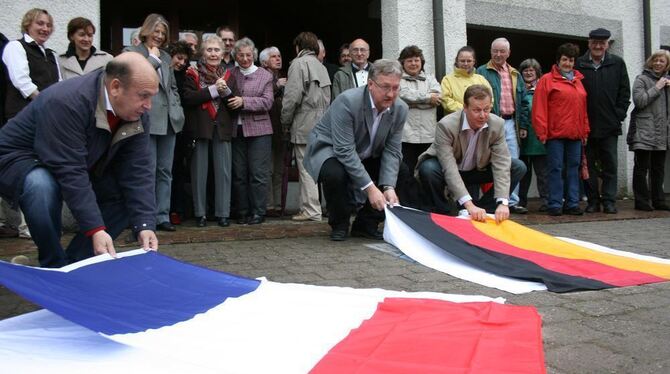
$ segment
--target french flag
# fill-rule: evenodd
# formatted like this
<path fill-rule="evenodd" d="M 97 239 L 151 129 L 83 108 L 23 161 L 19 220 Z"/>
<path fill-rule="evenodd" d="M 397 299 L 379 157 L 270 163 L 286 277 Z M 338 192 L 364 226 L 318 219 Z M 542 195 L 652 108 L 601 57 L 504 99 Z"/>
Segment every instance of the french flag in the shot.
<path fill-rule="evenodd" d="M 278 283 L 262 279 L 250 279 L 185 263 L 155 252 L 137 250 L 124 253 L 117 259 L 100 256 L 60 269 L 41 269 L 0 262 L 0 282 L 11 290 L 47 309 L 0 321 L 0 371 L 8 373 L 114 373 L 125 372 L 164 373 L 545 373 L 540 317 L 534 307 L 504 305 L 503 299 L 434 293 L 410 293 L 371 289 L 359 289 Z"/>

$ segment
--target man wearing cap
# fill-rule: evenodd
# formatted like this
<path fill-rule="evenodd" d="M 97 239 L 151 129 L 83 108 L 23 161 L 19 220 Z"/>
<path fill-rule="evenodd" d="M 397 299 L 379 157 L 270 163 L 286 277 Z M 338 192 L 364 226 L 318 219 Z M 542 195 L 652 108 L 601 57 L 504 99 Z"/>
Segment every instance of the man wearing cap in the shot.
<path fill-rule="evenodd" d="M 587 184 L 588 205 L 586 209 L 587 213 L 599 212 L 602 208 L 604 213 L 613 214 L 617 213 L 615 202 L 617 191 L 617 148 L 618 136 L 622 134 L 622 123 L 626 117 L 630 101 L 630 85 L 626 67 L 624 60 L 618 56 L 608 52 L 611 33 L 607 29 L 599 28 L 589 32 L 588 45 L 589 49 L 585 54 L 577 59 L 575 66 L 584 76 L 583 85 L 587 92 L 587 111 L 591 130 L 586 147 L 586 153 L 590 177 Z M 602 185 L 599 189 L 598 178 L 602 179 Z M 595 167 L 597 162 L 600 166 L 599 170 Z"/>

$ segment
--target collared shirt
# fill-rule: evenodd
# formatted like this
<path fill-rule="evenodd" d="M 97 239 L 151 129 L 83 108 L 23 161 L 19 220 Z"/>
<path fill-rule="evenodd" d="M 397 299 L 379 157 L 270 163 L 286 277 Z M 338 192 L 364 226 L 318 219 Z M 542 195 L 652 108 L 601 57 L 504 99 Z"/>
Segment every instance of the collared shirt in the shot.
<path fill-rule="evenodd" d="M 494 64 L 494 66 L 499 75 L 501 80 L 500 103 L 499 102 L 500 110 L 500 114 L 506 116 L 514 114 L 515 109 L 513 93 L 514 87 L 512 87 L 512 81 L 509 67 L 506 62 L 501 68 Z"/>
<path fill-rule="evenodd" d="M 366 64 L 363 68 L 359 70 L 356 65 L 352 63 L 352 68 L 354 79 L 354 83 L 356 87 L 360 87 L 366 84 L 367 84 L 368 78 L 369 67 L 369 63 L 366 63 Z"/>
<path fill-rule="evenodd" d="M 465 150 L 463 150 L 463 157 L 459 166 L 459 170 L 464 171 L 468 171 L 473 170 L 476 166 L 476 154 L 478 138 L 482 132 L 482 130 L 488 127 L 488 123 L 485 123 L 483 127 L 475 131 L 470 126 L 465 115 L 463 118 L 463 124 L 460 132 L 466 132 L 468 144 Z M 463 196 L 458 199 L 459 204 L 463 205 L 466 202 L 472 200 L 472 198 L 468 193 L 467 195 Z"/>
<path fill-rule="evenodd" d="M 368 146 L 360 155 L 360 159 L 362 160 L 366 159 L 371 156 L 372 152 L 373 143 L 376 136 L 381 119 L 384 114 L 390 111 L 390 107 L 381 112 L 378 111 L 375 105 L 371 94 L 369 94 L 373 116 L 373 121 L 372 128 L 370 134 L 370 142 Z M 374 182 L 370 182 L 360 189 L 364 190 Z"/>
<path fill-rule="evenodd" d="M 249 75 L 257 71 L 259 67 L 253 64 L 248 68 L 244 69 L 246 68 L 239 67 L 240 72 L 245 76 Z M 242 117 L 240 114 L 237 119 L 237 125 L 242 127 L 243 123 Z"/>
<path fill-rule="evenodd" d="M 33 93 L 38 90 L 37 85 L 34 84 L 30 76 L 30 71 L 26 52 L 22 44 L 19 41 L 15 40 L 8 43 L 5 47 L 2 57 L 2 59 L 7 69 L 8 75 L 12 83 L 21 93 L 24 98 L 28 98 Z M 58 58 L 54 57 L 58 71 L 58 82 L 62 80 Z M 25 33 L 23 37 L 28 44 L 34 42 L 34 39 Z M 46 56 L 46 51 L 44 47 L 36 43 L 44 55 Z"/>
<path fill-rule="evenodd" d="M 590 52 L 589 53 L 589 59 L 592 64 L 594 69 L 596 70 L 601 67 L 606 57 L 606 53 L 603 57 L 600 61 L 601 62 L 596 63 L 595 60 L 594 61 Z"/>

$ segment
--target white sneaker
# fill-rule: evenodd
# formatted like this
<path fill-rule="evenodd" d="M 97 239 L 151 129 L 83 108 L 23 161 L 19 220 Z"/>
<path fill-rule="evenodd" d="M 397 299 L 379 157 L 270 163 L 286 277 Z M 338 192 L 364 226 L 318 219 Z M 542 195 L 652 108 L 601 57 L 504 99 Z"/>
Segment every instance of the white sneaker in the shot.
<path fill-rule="evenodd" d="M 11 263 L 13 264 L 17 264 L 22 265 L 29 266 L 30 262 L 29 258 L 27 256 L 23 255 L 17 255 L 19 256 L 15 256 L 11 259 Z"/>
<path fill-rule="evenodd" d="M 301 212 L 298 214 L 293 216 L 292 219 L 294 221 L 302 222 L 307 221 L 315 221 L 319 222 L 321 221 L 321 217 L 311 217 L 306 214 L 307 213 Z"/>
<path fill-rule="evenodd" d="M 19 231 L 19 235 L 18 233 L 19 238 L 28 239 L 32 239 L 31 233 L 27 227 L 23 228 L 20 228 Z"/>

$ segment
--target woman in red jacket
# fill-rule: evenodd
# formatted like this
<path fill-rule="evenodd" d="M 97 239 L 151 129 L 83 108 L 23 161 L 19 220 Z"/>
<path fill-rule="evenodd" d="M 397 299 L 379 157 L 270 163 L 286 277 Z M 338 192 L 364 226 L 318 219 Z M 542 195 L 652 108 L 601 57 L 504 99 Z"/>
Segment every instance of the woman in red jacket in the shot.
<path fill-rule="evenodd" d="M 549 215 L 558 216 L 563 214 L 578 215 L 584 214 L 579 205 L 579 174 L 582 146 L 586 141 L 589 131 L 589 125 L 586 108 L 586 92 L 582 84 L 583 74 L 573 69 L 575 60 L 579 53 L 579 47 L 571 43 L 566 43 L 559 47 L 556 54 L 556 63 L 550 72 L 542 76 L 536 88 L 532 109 L 533 127 L 540 141 L 545 144 L 547 155 L 547 183 L 549 187 L 547 206 Z M 563 178 L 563 170 L 565 166 L 565 182 Z"/>

